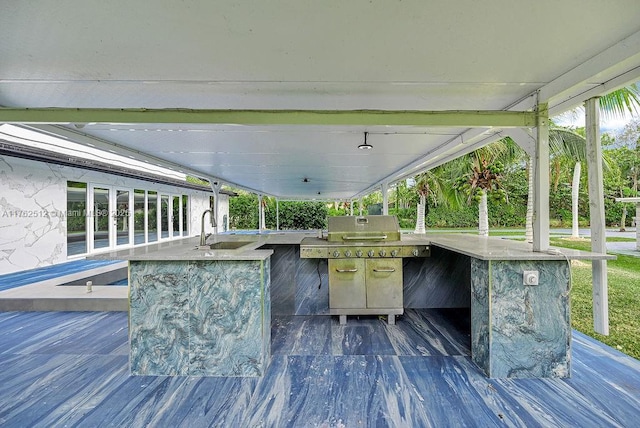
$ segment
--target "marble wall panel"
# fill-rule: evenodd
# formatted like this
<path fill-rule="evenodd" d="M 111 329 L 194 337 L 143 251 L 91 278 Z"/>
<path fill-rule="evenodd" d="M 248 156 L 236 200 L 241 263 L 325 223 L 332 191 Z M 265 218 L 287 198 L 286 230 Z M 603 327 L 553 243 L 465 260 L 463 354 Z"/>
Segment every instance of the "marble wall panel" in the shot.
<path fill-rule="evenodd" d="M 407 258 L 403 260 L 404 307 L 417 309 L 426 308 L 462 308 L 470 306 L 470 264 L 469 257 L 461 254 L 436 247 L 431 247 L 431 258 Z"/>
<path fill-rule="evenodd" d="M 137 375 L 242 376 L 262 376 L 268 364 L 270 355 L 271 314 L 269 298 L 270 288 L 269 260 L 263 261 L 194 261 L 130 262 L 130 314 L 131 374 Z"/>
<path fill-rule="evenodd" d="M 272 313 L 275 315 L 292 315 L 295 313 L 296 281 L 296 267 L 299 257 L 299 246 L 293 245 L 267 245 L 260 247 L 263 249 L 272 249 L 274 252 L 270 258 L 271 264 L 271 299 Z"/>
<path fill-rule="evenodd" d="M 259 376 L 265 369 L 265 360 L 263 350 L 263 327 L 262 310 L 263 288 L 262 261 L 219 261 L 207 262 L 199 261 L 190 263 L 189 280 L 189 330 L 190 338 L 189 361 L 189 374 L 199 376 Z"/>
<path fill-rule="evenodd" d="M 430 258 L 403 259 L 404 308 L 459 308 L 470 307 L 470 268 L 469 257 L 440 249 L 434 249 Z M 329 313 L 328 268 L 326 259 L 300 259 L 298 245 L 272 245 L 262 247 L 274 250 L 272 269 L 272 296 L 273 313 L 277 315 L 325 315 Z"/>
<path fill-rule="evenodd" d="M 203 192 L 196 192 L 190 196 L 189 218 L 190 216 L 190 227 L 189 236 L 200 236 L 202 225 L 202 215 L 206 210 L 210 208 L 209 203 L 209 197 L 213 194 L 207 194 Z M 207 214 L 204 224 L 205 229 L 205 233 L 213 233 L 215 228 L 212 228 Z"/>
<path fill-rule="evenodd" d="M 490 363 L 490 329 L 491 325 L 490 316 L 490 273 L 489 266 L 490 262 L 473 258 L 470 259 L 471 279 L 471 336 L 472 358 L 475 363 L 487 373 L 491 372 Z"/>
<path fill-rule="evenodd" d="M 262 262 L 260 275 L 263 286 L 261 290 L 261 300 L 262 310 L 261 314 L 262 338 L 262 370 L 260 374 L 264 374 L 267 369 L 270 362 L 271 354 L 271 321 L 272 313 L 271 294 L 272 290 L 271 281 L 271 264 L 270 257 Z"/>
<path fill-rule="evenodd" d="M 568 377 L 570 373 L 570 340 L 571 336 L 569 294 L 569 264 L 565 261 L 481 261 L 472 259 L 472 354 L 474 362 L 492 377 Z M 539 271 L 539 286 L 523 285 L 522 277 L 524 269 Z"/>
<path fill-rule="evenodd" d="M 65 262 L 66 258 L 66 223 L 64 217 L 66 210 L 66 177 L 61 167 L 0 155 L 0 187 L 2 191 L 0 195 L 0 275 Z"/>
<path fill-rule="evenodd" d="M 296 273 L 295 308 L 295 315 L 325 315 L 329 314 L 328 265 L 326 259 L 299 259 L 297 266 Z"/>
<path fill-rule="evenodd" d="M 9 156 L 0 156 L 0 246 L 0 275 L 67 262 L 66 219 L 67 180 L 127 188 L 155 190 L 176 194 L 190 194 L 190 235 L 195 236 L 200 234 L 200 215 L 208 206 L 209 193 L 189 190 L 173 186 L 156 184 L 141 180 L 82 169 L 17 158 Z"/>
<path fill-rule="evenodd" d="M 130 325 L 129 329 L 130 341 L 130 367 L 132 375 L 189 375 L 189 298 L 188 290 L 189 262 L 141 262 L 131 261 L 130 266 Z"/>

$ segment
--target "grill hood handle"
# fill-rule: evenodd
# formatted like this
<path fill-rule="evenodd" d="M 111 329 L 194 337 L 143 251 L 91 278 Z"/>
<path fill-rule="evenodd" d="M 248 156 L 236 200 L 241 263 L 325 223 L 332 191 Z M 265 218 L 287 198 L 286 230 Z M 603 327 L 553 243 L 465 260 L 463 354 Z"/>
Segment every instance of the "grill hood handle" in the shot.
<path fill-rule="evenodd" d="M 366 240 L 383 240 L 387 239 L 388 235 L 367 236 L 354 236 L 344 235 L 343 234 L 342 239 L 347 241 L 350 240 L 355 240 L 359 241 Z"/>

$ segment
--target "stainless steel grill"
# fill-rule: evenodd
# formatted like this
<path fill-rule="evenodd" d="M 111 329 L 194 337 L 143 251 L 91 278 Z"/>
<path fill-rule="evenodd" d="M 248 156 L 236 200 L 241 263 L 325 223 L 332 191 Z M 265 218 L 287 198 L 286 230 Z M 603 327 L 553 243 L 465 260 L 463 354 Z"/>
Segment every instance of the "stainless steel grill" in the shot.
<path fill-rule="evenodd" d="M 331 314 L 340 316 L 340 323 L 345 325 L 347 315 L 370 315 L 387 314 L 389 324 L 395 324 L 395 316 L 403 313 L 403 284 L 402 257 L 426 257 L 430 255 L 429 247 L 402 243 L 398 221 L 395 216 L 344 216 L 329 218 L 327 240 L 305 239 L 301 245 L 301 258 L 327 258 L 329 273 L 329 308 Z"/>

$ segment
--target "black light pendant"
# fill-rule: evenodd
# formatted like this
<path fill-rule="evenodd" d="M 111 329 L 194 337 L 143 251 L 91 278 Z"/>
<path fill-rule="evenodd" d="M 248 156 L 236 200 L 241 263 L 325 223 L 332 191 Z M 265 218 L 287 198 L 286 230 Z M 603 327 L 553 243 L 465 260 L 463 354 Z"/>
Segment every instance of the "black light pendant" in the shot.
<path fill-rule="evenodd" d="M 373 146 L 367 143 L 367 138 L 368 132 L 364 132 L 364 143 L 359 145 L 358 148 L 358 149 L 365 150 L 369 150 L 373 148 Z"/>

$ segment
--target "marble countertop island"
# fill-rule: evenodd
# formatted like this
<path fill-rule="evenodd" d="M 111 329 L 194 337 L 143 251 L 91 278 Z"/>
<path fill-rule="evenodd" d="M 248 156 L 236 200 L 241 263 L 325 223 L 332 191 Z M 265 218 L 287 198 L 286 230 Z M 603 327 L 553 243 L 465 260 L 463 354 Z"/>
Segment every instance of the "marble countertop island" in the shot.
<path fill-rule="evenodd" d="M 95 259 L 128 260 L 165 260 L 169 261 L 188 260 L 264 260 L 273 254 L 273 250 L 257 248 L 267 245 L 299 244 L 306 237 L 318 236 L 318 231 L 312 232 L 291 232 L 260 234 L 234 234 L 228 233 L 212 236 L 207 241 L 208 245 L 223 242 L 247 242 L 247 244 L 235 249 L 210 249 L 202 250 L 198 248 L 199 242 L 199 237 L 192 237 L 107 252 L 92 255 L 88 258 Z"/>
<path fill-rule="evenodd" d="M 327 242 L 326 235 L 319 239 L 318 231 L 300 232 L 276 232 L 260 234 L 232 233 L 217 234 L 206 241 L 208 245 L 223 242 L 247 242 L 247 244 L 235 249 L 198 249 L 199 237 L 191 237 L 91 255 L 90 259 L 135 260 L 262 260 L 273 254 L 271 249 L 258 249 L 265 245 L 292 245 L 319 246 L 342 245 L 338 242 Z M 548 251 L 534 253 L 532 244 L 520 241 L 495 237 L 482 237 L 474 234 L 452 233 L 437 233 L 415 234 L 401 234 L 401 243 L 408 245 L 431 245 L 483 260 L 611 260 L 617 258 L 613 255 L 596 253 L 564 248 L 551 247 Z M 397 242 L 375 243 L 379 246 L 390 245 L 397 245 Z"/>
<path fill-rule="evenodd" d="M 401 245 L 426 245 L 435 246 L 469 256 L 482 260 L 592 260 L 615 259 L 616 257 L 612 255 L 588 252 L 571 249 L 553 247 L 543 252 L 534 252 L 532 244 L 520 241 L 491 237 L 484 237 L 472 234 L 454 233 L 437 233 L 415 234 L 401 234 Z M 339 246 L 344 244 L 340 242 L 328 242 L 326 238 L 308 237 L 302 241 L 301 245 L 313 247 Z M 375 246 L 397 246 L 398 242 L 392 241 L 376 242 Z M 349 245 L 361 245 L 352 241 Z"/>
<path fill-rule="evenodd" d="M 495 237 L 484 237 L 471 234 L 450 233 L 418 234 L 402 235 L 402 240 L 412 243 L 433 245 L 482 260 L 598 260 L 615 259 L 616 257 L 612 255 L 588 252 L 565 248 L 551 247 L 548 251 L 534 252 L 532 244 L 520 241 Z"/>

